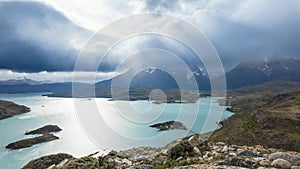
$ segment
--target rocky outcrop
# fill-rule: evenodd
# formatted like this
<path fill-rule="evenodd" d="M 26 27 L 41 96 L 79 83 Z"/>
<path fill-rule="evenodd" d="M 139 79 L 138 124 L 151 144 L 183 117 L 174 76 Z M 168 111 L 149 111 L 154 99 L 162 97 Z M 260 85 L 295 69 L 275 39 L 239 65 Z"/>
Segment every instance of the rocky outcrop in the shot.
<path fill-rule="evenodd" d="M 282 159 L 290 163 L 292 167 L 293 166 L 300 166 L 300 156 L 298 155 L 285 153 L 283 152 L 275 152 L 277 153 L 273 153 L 269 155 L 268 159 L 274 162 L 275 160 L 280 159 L 278 163 L 282 161 Z M 275 164 L 277 164 L 276 162 Z"/>
<path fill-rule="evenodd" d="M 0 100 L 0 120 L 3 119 L 11 117 L 15 115 L 21 114 L 25 113 L 30 112 L 30 108 L 27 107 L 22 105 L 19 105 L 15 103 L 10 101 L 6 101 Z"/>
<path fill-rule="evenodd" d="M 187 130 L 187 129 L 181 122 L 175 121 L 166 121 L 168 122 L 159 123 L 152 125 L 149 127 L 156 128 L 160 131 L 164 131 L 176 129 L 183 130 Z"/>
<path fill-rule="evenodd" d="M 46 126 L 39 128 L 35 130 L 30 131 L 25 133 L 25 135 L 36 134 L 48 134 L 54 132 L 58 132 L 62 130 L 61 128 L 60 128 L 56 125 L 46 125 Z"/>
<path fill-rule="evenodd" d="M 108 154 L 96 157 L 94 156 L 88 156 L 76 159 L 71 159 L 62 166 L 63 169 L 70 169 L 78 167 L 85 168 L 91 167 L 96 169 L 109 168 L 115 168 L 120 169 L 124 168 L 135 169 L 148 169 L 163 168 L 186 169 L 218 169 L 222 168 L 237 169 L 244 169 L 248 168 L 253 169 L 260 168 L 258 169 L 275 168 L 295 168 L 300 167 L 299 158 L 300 152 L 293 152 L 289 151 L 283 152 L 273 148 L 266 148 L 260 145 L 254 146 L 248 146 L 228 145 L 223 142 L 214 143 L 203 141 L 201 135 L 196 135 L 174 141 L 165 147 L 161 148 L 141 147 L 118 152 L 112 151 Z"/>
<path fill-rule="evenodd" d="M 22 140 L 14 142 L 15 143 L 11 143 L 6 146 L 7 149 L 18 149 L 27 148 L 33 146 L 33 145 L 42 143 L 54 140 L 59 139 L 58 137 L 51 134 L 44 134 L 44 135 L 32 138 Z"/>
<path fill-rule="evenodd" d="M 292 164 L 290 162 L 280 158 L 279 158 L 275 160 L 271 163 L 272 168 L 273 167 L 284 169 L 288 169 L 292 167 Z"/>

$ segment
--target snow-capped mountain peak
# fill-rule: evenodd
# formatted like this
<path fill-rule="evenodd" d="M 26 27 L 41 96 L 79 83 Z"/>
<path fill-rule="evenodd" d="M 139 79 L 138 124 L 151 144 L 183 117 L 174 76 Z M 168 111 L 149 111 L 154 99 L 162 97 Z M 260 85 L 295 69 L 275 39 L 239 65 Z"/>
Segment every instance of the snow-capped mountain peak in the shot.
<path fill-rule="evenodd" d="M 4 80 L 0 81 L 0 85 L 11 85 L 26 84 L 33 85 L 42 84 L 45 82 L 41 81 L 36 81 L 28 78 L 24 76 L 22 77 L 18 77 L 14 79 L 12 79 Z"/>

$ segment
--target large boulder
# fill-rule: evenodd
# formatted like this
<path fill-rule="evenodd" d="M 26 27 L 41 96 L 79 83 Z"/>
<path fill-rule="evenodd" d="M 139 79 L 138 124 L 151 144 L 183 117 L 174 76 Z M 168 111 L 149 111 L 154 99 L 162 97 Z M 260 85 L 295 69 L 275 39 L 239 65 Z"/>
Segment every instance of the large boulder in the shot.
<path fill-rule="evenodd" d="M 278 168 L 284 169 L 288 169 L 292 167 L 292 164 L 288 161 L 284 159 L 280 158 L 278 158 L 274 160 L 271 164 L 271 166 Z"/>
<path fill-rule="evenodd" d="M 280 158 L 285 160 L 289 162 L 294 166 L 296 166 L 300 165 L 300 156 L 296 155 L 292 155 L 287 153 L 281 152 L 277 152 L 270 154 L 268 158 L 271 161 L 275 160 Z"/>

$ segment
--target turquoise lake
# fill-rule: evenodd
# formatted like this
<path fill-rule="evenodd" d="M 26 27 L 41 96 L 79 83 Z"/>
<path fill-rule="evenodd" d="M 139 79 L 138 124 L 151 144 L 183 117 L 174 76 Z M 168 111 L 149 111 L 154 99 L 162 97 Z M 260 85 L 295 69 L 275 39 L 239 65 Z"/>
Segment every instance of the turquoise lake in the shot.
<path fill-rule="evenodd" d="M 9 100 L 19 104 L 27 106 L 31 108 L 31 112 L 2 120 L 0 120 L 0 169 L 19 169 L 31 160 L 41 156 L 60 152 L 69 153 L 76 157 L 84 156 L 96 152 L 105 153 L 111 150 L 122 150 L 140 146 L 145 146 L 162 147 L 173 140 L 195 133 L 203 133 L 212 131 L 218 128 L 217 122 L 218 122 L 232 115 L 232 113 L 224 110 L 226 107 L 220 106 L 216 100 L 208 97 L 199 99 L 197 103 L 182 104 L 176 103 L 160 104 L 156 104 L 146 101 L 136 101 L 132 102 L 124 101 L 109 101 L 103 98 L 89 99 L 53 98 L 43 97 L 41 93 L 31 93 L 27 94 L 0 94 L 0 99 L 5 100 Z M 8 150 L 4 147 L 10 143 L 22 139 L 33 137 L 23 134 L 27 131 L 32 130 L 49 124 L 58 125 L 63 131 L 53 134 L 60 138 L 57 140 L 40 144 L 27 148 L 19 150 Z M 74 103 L 88 106 L 84 109 L 89 116 L 89 102 L 96 103 L 102 119 L 111 130 L 104 130 L 96 124 L 93 130 L 97 131 L 99 138 L 93 138 L 88 131 L 93 125 L 88 128 L 81 122 Z M 180 130 L 174 130 L 159 132 L 154 128 L 149 127 L 149 125 L 170 120 L 176 120 L 182 122 L 191 132 Z M 114 139 L 113 135 L 120 135 L 120 138 L 125 137 L 131 138 L 130 143 L 123 140 Z M 130 104 L 134 109 L 126 107 Z M 101 140 L 99 144 L 97 139 Z"/>

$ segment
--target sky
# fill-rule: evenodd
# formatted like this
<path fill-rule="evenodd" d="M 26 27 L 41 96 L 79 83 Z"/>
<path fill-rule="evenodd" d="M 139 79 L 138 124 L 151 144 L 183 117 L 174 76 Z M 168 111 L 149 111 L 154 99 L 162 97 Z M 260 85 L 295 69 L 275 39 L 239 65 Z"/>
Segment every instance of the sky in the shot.
<path fill-rule="evenodd" d="M 22 76 L 39 80 L 70 81 L 72 77 L 74 66 L 78 56 L 89 39 L 96 32 L 107 25 L 124 17 L 145 12 L 160 12 L 184 19 L 195 26 L 207 36 L 216 49 L 226 70 L 229 70 L 241 62 L 279 56 L 300 57 L 300 45 L 299 41 L 300 35 L 300 1 L 296 0 L 191 0 L 130 0 L 126 1 L 116 0 L 63 0 L 19 1 L 6 1 L 0 0 L 0 80 L 10 79 Z M 159 47 L 173 52 L 186 61 L 193 57 L 189 49 L 175 50 L 182 48 L 182 44 L 159 37 L 143 37 L 130 39 L 124 43 L 104 61 L 102 68 L 95 75 L 87 69 L 80 72 L 81 80 L 85 82 L 85 77 L 94 75 L 98 81 L 117 75 L 116 67 L 129 51 L 134 51 L 144 48 Z"/>

